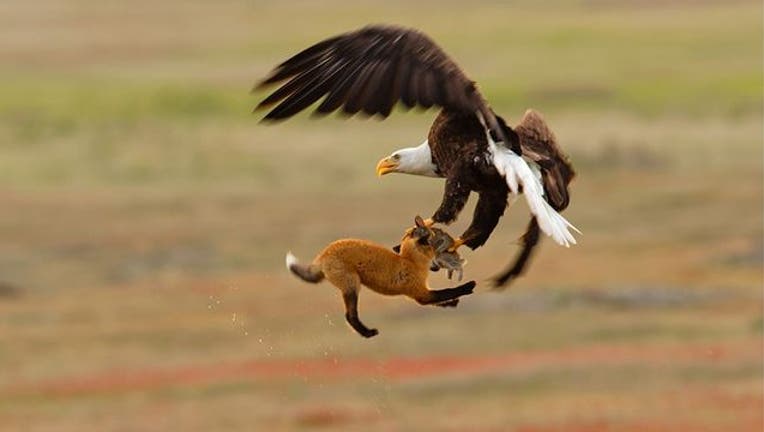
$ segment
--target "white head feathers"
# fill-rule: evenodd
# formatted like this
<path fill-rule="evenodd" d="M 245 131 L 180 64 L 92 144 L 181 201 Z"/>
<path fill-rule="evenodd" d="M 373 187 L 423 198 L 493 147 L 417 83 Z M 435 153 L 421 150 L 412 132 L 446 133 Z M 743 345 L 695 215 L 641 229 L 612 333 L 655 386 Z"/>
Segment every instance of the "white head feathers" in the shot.
<path fill-rule="evenodd" d="M 437 166 L 433 163 L 430 149 L 428 141 L 426 139 L 422 144 L 416 147 L 400 149 L 396 151 L 385 160 L 390 162 L 394 167 L 387 172 L 393 172 L 432 177 L 440 177 L 437 172 Z"/>

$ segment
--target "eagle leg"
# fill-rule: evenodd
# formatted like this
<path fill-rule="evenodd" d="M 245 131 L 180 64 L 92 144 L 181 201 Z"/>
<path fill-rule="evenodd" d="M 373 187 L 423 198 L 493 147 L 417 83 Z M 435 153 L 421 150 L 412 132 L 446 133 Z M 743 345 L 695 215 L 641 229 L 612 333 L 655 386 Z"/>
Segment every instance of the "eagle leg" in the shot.
<path fill-rule="evenodd" d="M 475 208 L 472 221 L 470 225 L 460 237 L 464 244 L 473 250 L 483 245 L 488 239 L 498 224 L 505 211 L 507 204 L 508 193 L 505 189 L 501 191 L 485 192 L 481 192 Z"/>
<path fill-rule="evenodd" d="M 509 282 L 523 273 L 528 262 L 539 240 L 540 230 L 535 216 L 531 220 L 522 239 L 522 248 L 516 257 L 513 264 L 504 271 L 493 278 L 493 285 L 494 289 L 501 289 Z"/>
<path fill-rule="evenodd" d="M 451 252 L 452 253 L 456 252 L 457 249 L 466 243 L 466 240 L 461 237 L 455 239 L 453 245 L 447 249 L 447 252 Z"/>
<path fill-rule="evenodd" d="M 449 177 L 446 181 L 443 199 L 439 207 L 430 220 L 434 223 L 440 223 L 448 225 L 455 221 L 467 202 L 471 191 L 466 182 L 459 178 Z"/>

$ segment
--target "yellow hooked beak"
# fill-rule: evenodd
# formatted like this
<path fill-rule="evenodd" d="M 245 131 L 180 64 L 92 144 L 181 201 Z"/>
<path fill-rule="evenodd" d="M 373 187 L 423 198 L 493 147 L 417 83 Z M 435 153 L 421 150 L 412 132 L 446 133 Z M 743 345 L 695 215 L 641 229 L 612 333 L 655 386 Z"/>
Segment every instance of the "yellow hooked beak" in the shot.
<path fill-rule="evenodd" d="M 398 163 L 393 161 L 389 156 L 379 161 L 376 167 L 377 176 L 381 176 L 395 171 L 398 167 Z"/>

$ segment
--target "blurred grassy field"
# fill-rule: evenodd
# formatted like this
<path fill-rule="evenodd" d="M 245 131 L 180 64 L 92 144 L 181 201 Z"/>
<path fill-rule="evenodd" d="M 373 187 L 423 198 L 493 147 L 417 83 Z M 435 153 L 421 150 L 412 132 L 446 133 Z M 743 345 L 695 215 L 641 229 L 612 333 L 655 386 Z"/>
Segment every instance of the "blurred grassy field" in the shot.
<path fill-rule="evenodd" d="M 762 6 L 760 2 L 577 1 L 573 2 L 420 2 L 287 2 L 24 2 L 13 0 L 0 4 L 0 307 L 0 430 L 342 430 L 693 431 L 761 430 L 764 421 L 762 375 L 762 209 Z M 361 317 L 382 334 L 364 341 L 344 326 L 340 299 L 329 285 L 307 286 L 284 273 L 282 262 L 287 249 L 306 260 L 332 239 L 354 236 L 393 245 L 415 214 L 429 215 L 440 202 L 443 182 L 402 176 L 376 179 L 374 163 L 392 150 L 421 142 L 435 112 L 396 114 L 386 121 L 299 118 L 274 126 L 261 126 L 250 112 L 257 99 L 247 91 L 279 61 L 316 40 L 374 21 L 419 26 L 437 40 L 479 84 L 495 108 L 513 123 L 531 106 L 543 112 L 579 171 L 567 215 L 585 234 L 569 251 L 544 242 L 526 276 L 504 293 L 489 293 L 485 284 L 455 310 L 422 308 L 407 300 L 361 294 Z M 528 215 L 523 203 L 517 203 L 485 248 L 468 253 L 467 277 L 483 281 L 511 260 Z M 450 284 L 442 275 L 434 275 L 433 286 Z M 451 232 L 460 232 L 471 218 L 465 216 Z"/>

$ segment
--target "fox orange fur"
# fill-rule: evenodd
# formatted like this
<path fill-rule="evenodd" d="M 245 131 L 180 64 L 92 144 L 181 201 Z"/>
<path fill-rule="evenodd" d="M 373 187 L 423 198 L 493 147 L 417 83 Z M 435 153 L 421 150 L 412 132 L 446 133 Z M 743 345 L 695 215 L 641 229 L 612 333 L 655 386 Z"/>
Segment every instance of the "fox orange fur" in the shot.
<path fill-rule="evenodd" d="M 401 242 L 400 254 L 396 253 L 385 247 L 362 239 L 342 239 L 331 243 L 308 265 L 300 265 L 290 252 L 286 257 L 287 269 L 306 282 L 317 283 L 326 278 L 341 291 L 345 306 L 345 317 L 350 326 L 361 335 L 368 338 L 378 334 L 378 330 L 366 327 L 360 320 L 358 314 L 358 294 L 362 285 L 384 295 L 406 295 L 423 305 L 456 306 L 461 296 L 471 294 L 475 286 L 475 282 L 471 281 L 454 288 L 430 290 L 427 281 L 429 269 L 435 254 L 435 250 L 429 241 L 433 233 L 418 215 L 415 220 L 416 227 L 407 230 Z"/>

